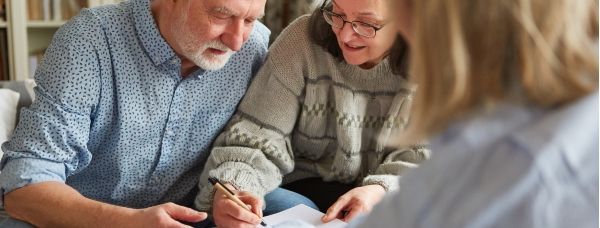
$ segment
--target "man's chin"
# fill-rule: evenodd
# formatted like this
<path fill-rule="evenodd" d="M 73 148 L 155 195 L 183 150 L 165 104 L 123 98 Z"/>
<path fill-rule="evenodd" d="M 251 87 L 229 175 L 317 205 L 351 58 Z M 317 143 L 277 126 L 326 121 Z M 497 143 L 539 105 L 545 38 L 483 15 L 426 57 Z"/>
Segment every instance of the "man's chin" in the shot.
<path fill-rule="evenodd" d="M 205 70 L 213 71 L 218 70 L 224 67 L 230 59 L 230 57 L 234 54 L 230 52 L 219 55 L 215 55 L 209 54 L 205 52 L 201 52 L 202 54 L 195 56 L 194 60 L 193 62 L 199 67 Z"/>
<path fill-rule="evenodd" d="M 196 65 L 201 68 L 205 70 L 214 71 L 222 69 L 226 64 L 227 64 L 228 60 L 222 61 L 217 61 L 219 62 L 213 61 L 207 61 L 203 60 L 205 61 L 199 61 Z"/>

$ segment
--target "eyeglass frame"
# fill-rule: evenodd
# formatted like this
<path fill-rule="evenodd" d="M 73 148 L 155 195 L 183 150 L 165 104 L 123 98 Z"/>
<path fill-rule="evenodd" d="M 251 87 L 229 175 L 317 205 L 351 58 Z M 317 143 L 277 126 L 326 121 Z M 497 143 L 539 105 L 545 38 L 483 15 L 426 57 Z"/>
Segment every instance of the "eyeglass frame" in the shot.
<path fill-rule="evenodd" d="M 326 9 L 325 8 L 327 1 L 328 0 L 324 0 L 320 8 L 320 10 L 324 17 L 326 17 L 324 13 L 330 13 L 332 16 L 339 17 L 343 22 L 342 26 L 337 29 L 342 29 L 345 25 L 346 23 L 350 23 L 351 26 L 354 32 L 359 35 L 365 37 L 369 38 L 373 38 L 377 35 L 377 31 L 381 30 L 387 23 L 377 26 L 365 22 L 359 21 L 349 21 L 343 18 L 342 15 L 337 14 L 330 10 Z M 355 27 L 355 23 L 360 23 L 364 25 L 368 26 L 374 29 L 374 33 L 373 36 L 368 36 L 361 34 L 357 31 Z M 338 28 L 333 25 L 328 23 L 326 18 L 325 18 L 326 22 L 331 26 L 336 28 Z"/>

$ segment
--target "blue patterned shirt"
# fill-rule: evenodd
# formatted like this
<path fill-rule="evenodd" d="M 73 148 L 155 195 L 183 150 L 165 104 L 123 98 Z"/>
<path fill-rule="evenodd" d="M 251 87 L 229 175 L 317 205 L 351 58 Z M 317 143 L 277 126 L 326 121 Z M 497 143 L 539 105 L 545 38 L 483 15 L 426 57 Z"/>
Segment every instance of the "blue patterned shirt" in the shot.
<path fill-rule="evenodd" d="M 152 206 L 164 202 L 174 202 L 186 205 L 192 205 L 196 185 L 213 140 L 234 112 L 252 77 L 262 64 L 267 51 L 269 31 L 263 24 L 256 23 L 250 37 L 241 50 L 233 55 L 225 67 L 217 71 L 197 71 L 185 78 L 180 75 L 181 61 L 160 34 L 151 13 L 148 0 L 133 0 L 124 3 L 85 10 L 58 30 L 36 74 L 36 101 L 28 108 L 22 110 L 20 121 L 11 140 L 1 147 L 5 153 L 1 163 L 0 186 L 3 195 L 13 190 L 30 184 L 49 181 L 64 182 L 89 198 L 113 204 L 137 208 Z"/>

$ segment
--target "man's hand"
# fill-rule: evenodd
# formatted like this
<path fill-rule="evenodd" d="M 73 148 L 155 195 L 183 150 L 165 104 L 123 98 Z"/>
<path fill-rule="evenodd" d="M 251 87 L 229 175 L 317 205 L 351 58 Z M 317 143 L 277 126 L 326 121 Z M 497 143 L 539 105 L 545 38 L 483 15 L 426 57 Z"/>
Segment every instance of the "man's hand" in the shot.
<path fill-rule="evenodd" d="M 337 218 L 347 222 L 354 218 L 359 214 L 369 212 L 375 204 L 379 202 L 385 194 L 385 189 L 379 185 L 366 185 L 368 186 L 357 187 L 344 194 L 328 209 L 326 214 L 322 218 L 322 222 L 328 222 Z"/>
<path fill-rule="evenodd" d="M 199 222 L 207 218 L 207 213 L 196 211 L 190 208 L 185 207 L 172 203 L 167 203 L 156 206 L 137 210 L 136 212 L 130 221 L 136 221 L 136 223 L 130 227 L 178 227 L 191 227 L 180 223 L 183 222 L 188 222 L 192 223 Z"/>
<path fill-rule="evenodd" d="M 187 227 L 181 222 L 199 222 L 207 217 L 206 213 L 196 211 L 192 209 L 171 203 L 167 203 L 149 208 L 135 209 L 113 205 L 93 200 L 85 197 L 71 187 L 61 182 L 48 181 L 29 185 L 15 190 L 5 195 L 5 209 L 10 216 L 27 222 L 37 227 Z"/>
<path fill-rule="evenodd" d="M 239 199 L 251 208 L 252 212 L 248 211 L 237 204 L 233 201 L 228 199 L 224 193 L 219 190 L 216 191 L 213 200 L 213 211 L 214 221 L 217 227 L 230 228 L 246 227 L 250 228 L 254 228 L 261 222 L 262 214 L 262 202 L 260 198 L 248 192 L 234 190 L 232 186 L 226 184 Z"/>

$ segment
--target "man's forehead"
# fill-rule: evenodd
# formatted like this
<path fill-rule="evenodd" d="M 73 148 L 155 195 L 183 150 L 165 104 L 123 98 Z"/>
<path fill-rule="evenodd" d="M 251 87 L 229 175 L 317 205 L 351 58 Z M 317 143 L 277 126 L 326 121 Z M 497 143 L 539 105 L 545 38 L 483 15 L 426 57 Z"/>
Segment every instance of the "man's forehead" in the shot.
<path fill-rule="evenodd" d="M 238 16 L 245 17 L 253 17 L 260 18 L 264 16 L 264 12 L 266 0 L 205 0 L 205 6 L 210 10 L 216 10 Z"/>

